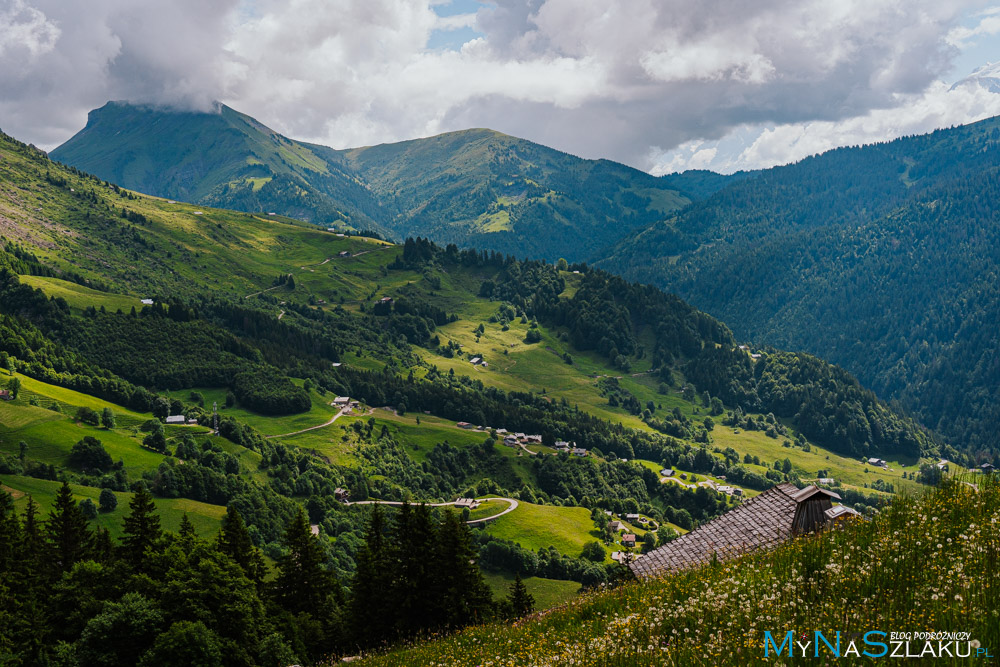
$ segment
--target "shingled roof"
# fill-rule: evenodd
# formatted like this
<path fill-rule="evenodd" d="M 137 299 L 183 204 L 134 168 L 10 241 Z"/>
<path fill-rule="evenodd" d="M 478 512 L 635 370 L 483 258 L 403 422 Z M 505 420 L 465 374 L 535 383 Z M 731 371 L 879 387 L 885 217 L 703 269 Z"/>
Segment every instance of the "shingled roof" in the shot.
<path fill-rule="evenodd" d="M 654 550 L 629 565 L 636 577 L 650 577 L 687 568 L 709 562 L 714 556 L 719 560 L 726 560 L 747 552 L 773 546 L 787 539 L 796 533 L 812 529 L 817 521 L 823 521 L 823 512 L 831 506 L 830 498 L 840 498 L 835 493 L 812 486 L 800 490 L 788 482 L 777 485 L 753 498 L 748 500 L 721 516 Z"/>

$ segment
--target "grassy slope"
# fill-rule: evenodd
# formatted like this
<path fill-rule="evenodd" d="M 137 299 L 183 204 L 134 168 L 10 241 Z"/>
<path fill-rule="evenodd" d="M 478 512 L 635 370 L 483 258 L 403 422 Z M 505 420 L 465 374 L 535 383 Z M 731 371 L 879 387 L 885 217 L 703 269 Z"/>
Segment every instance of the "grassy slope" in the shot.
<path fill-rule="evenodd" d="M 197 533 L 203 537 L 214 536 L 226 511 L 226 507 L 185 499 L 173 499 L 155 498 L 155 503 L 164 529 L 176 532 L 185 513 L 194 526 Z M 14 495 L 17 511 L 22 512 L 28 501 L 28 495 L 39 504 L 43 515 L 50 511 L 61 483 L 21 476 L 0 475 L 0 481 L 4 490 Z M 128 514 L 128 504 L 133 494 L 126 492 L 114 492 L 119 501 L 116 510 L 109 513 L 101 513 L 91 524 L 108 529 L 113 537 L 121 536 L 123 518 Z M 89 497 L 97 505 L 101 489 L 71 484 L 77 502 Z"/>
<path fill-rule="evenodd" d="M 518 508 L 488 524 L 486 531 L 497 537 L 518 542 L 523 546 L 535 550 L 542 548 L 554 547 L 561 553 L 579 557 L 585 543 L 590 541 L 599 540 L 600 536 L 590 516 L 590 511 L 580 507 L 560 507 L 520 502 Z"/>
<path fill-rule="evenodd" d="M 543 610 L 552 608 L 570 601 L 578 594 L 581 585 L 576 582 L 561 580 L 548 579 L 540 577 L 528 577 L 523 580 L 528 591 L 534 598 L 536 610 Z M 493 592 L 495 598 L 500 599 L 508 595 L 515 575 L 487 572 L 483 576 Z"/>
<path fill-rule="evenodd" d="M 361 664 L 383 666 L 424 664 L 508 667 L 527 665 L 725 665 L 774 664 L 775 657 L 763 658 L 764 630 L 781 640 L 787 631 L 811 633 L 815 630 L 843 634 L 844 650 L 851 634 L 871 630 L 968 632 L 987 649 L 1000 645 L 1000 580 L 992 575 L 1000 554 L 1000 484 L 994 475 L 993 481 L 977 480 L 979 491 L 955 482 L 920 499 L 899 498 L 890 510 L 870 522 L 852 522 L 844 528 L 794 540 L 773 552 L 753 554 L 732 562 L 584 596 L 563 608 L 513 625 L 496 624 L 474 627 L 453 636 L 363 660 Z M 934 664 L 958 664 L 960 659 L 942 659 Z M 923 642 L 914 643 L 913 650 L 923 650 Z"/>

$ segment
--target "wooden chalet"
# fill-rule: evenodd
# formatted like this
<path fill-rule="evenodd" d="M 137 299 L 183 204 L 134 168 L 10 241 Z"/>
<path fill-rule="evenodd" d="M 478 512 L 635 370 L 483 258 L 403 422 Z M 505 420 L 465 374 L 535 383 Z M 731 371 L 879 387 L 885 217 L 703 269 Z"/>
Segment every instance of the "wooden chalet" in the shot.
<path fill-rule="evenodd" d="M 714 557 L 721 562 L 753 551 L 773 547 L 794 536 L 812 532 L 835 521 L 858 514 L 853 510 L 843 506 L 833 506 L 832 499 L 841 499 L 837 494 L 813 485 L 800 489 L 787 482 L 775 486 L 722 515 L 654 550 L 628 566 L 638 578 L 653 577 L 682 570 L 710 562 Z"/>

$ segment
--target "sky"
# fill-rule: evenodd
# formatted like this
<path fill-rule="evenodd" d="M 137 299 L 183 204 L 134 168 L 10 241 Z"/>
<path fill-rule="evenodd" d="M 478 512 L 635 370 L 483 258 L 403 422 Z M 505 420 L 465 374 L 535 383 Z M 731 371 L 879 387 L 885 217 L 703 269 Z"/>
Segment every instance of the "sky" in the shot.
<path fill-rule="evenodd" d="M 210 111 L 218 99 L 290 137 L 341 148 L 396 141 L 473 127 L 487 127 L 589 158 L 610 158 L 659 175 L 693 167 L 728 172 L 787 163 L 836 146 L 874 142 L 1000 115 L 1000 68 L 983 67 L 1000 60 L 1000 5 L 978 0 L 499 0 L 87 0 L 0 0 L 0 129 L 49 150 L 85 126 L 88 111 L 113 100 Z"/>

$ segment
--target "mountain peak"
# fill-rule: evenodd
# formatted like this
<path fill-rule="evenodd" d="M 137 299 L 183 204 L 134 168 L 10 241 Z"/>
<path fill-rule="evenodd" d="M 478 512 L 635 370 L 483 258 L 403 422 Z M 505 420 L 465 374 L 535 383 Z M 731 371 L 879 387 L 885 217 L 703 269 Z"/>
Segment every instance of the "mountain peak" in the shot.
<path fill-rule="evenodd" d="M 978 86 L 992 93 L 1000 93 L 1000 61 L 987 63 L 973 71 L 970 75 L 955 83 L 951 88 L 953 90 L 960 87 L 971 86 Z"/>

